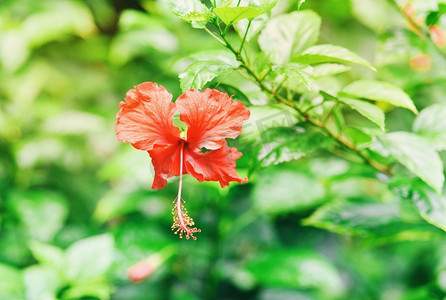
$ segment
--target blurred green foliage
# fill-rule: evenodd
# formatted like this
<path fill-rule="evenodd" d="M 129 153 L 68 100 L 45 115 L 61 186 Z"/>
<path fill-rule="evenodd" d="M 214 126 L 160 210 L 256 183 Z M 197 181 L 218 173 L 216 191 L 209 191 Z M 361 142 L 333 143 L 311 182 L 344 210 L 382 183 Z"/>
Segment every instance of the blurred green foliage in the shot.
<path fill-rule="evenodd" d="M 169 1 L 77 0 L 1 0 L 0 5 L 0 300 L 102 299 L 148 300 L 243 299 L 277 300 L 296 299 L 446 299 L 446 197 L 441 195 L 443 170 L 445 146 L 446 60 L 439 47 L 409 31 L 393 1 L 361 0 L 278 1 L 272 12 L 275 1 L 256 1 L 268 4 L 232 9 L 224 6 L 232 1 L 217 1 L 220 8 L 214 12 L 226 25 L 238 21 L 239 30 L 247 30 L 246 18 L 255 18 L 245 40 L 254 41 L 260 32 L 259 45 L 251 43 L 247 46 L 261 51 L 252 63 L 259 75 L 272 66 L 265 62 L 265 52 L 274 51 L 273 63 L 293 61 L 273 69 L 274 76 L 290 76 L 284 86 L 303 94 L 302 105 L 317 106 L 318 97 L 308 92 L 315 84 L 325 91 L 342 91 L 345 106 L 331 121 L 341 125 L 357 146 L 374 144 L 368 151 L 373 158 L 386 164 L 396 160 L 423 180 L 404 175 L 391 178 L 380 176 L 363 162 L 332 153 L 337 143 L 308 125 L 298 123 L 295 115 L 282 105 L 268 103 L 268 96 L 249 80 L 229 71 L 240 64 L 202 29 L 212 18 L 209 2 L 197 6 L 194 14 L 181 13 L 192 1 L 178 1 L 174 11 L 192 27 L 171 12 Z M 160 192 L 149 189 L 153 176 L 149 155 L 117 142 L 114 131 L 115 115 L 126 91 L 145 80 L 160 83 L 177 97 L 186 88 L 214 87 L 234 95 L 235 99 L 254 105 L 242 136 L 233 142 L 244 155 L 236 166 L 241 175 L 249 174 L 250 183 L 222 189 L 215 183 L 200 183 L 186 175 L 183 196 L 188 201 L 189 211 L 202 230 L 195 242 L 178 239 L 171 231 L 171 207 L 177 187 L 175 179 Z M 127 280 L 127 268 L 148 256 L 170 254 L 146 281 L 137 285 Z M 446 30 L 445 8 L 441 1 L 413 0 L 412 4 L 417 16 Z M 276 34 L 282 23 L 270 22 L 262 32 L 269 15 L 278 17 L 306 39 L 295 45 Z M 410 95 L 409 101 L 392 87 L 382 86 L 381 81 L 391 82 Z M 385 126 L 390 131 L 412 131 L 387 133 L 372 141 L 373 133 Z M 346 62 L 369 67 L 372 60 L 377 73 L 364 67 L 339 65 Z M 310 71 L 299 64 L 327 63 Z M 373 105 L 355 98 L 379 102 L 379 110 Z M 405 108 L 416 111 L 411 100 L 421 112 L 418 117 Z M 228 39 L 236 40 L 236 32 L 228 30 Z M 428 153 L 430 160 L 417 159 Z M 416 58 L 427 58 L 421 66 Z M 309 11 L 296 13 L 298 6 Z M 400 103 L 393 102 L 395 92 Z M 318 39 L 323 46 L 313 46 Z"/>

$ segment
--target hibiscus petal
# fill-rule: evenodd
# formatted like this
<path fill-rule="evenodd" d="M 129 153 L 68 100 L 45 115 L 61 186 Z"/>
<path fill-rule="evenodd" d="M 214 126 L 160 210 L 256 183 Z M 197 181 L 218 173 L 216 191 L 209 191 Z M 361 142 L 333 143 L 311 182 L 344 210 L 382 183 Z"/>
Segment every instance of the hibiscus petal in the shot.
<path fill-rule="evenodd" d="M 236 165 L 236 160 L 242 156 L 242 153 L 238 152 L 236 148 L 229 147 L 225 141 L 224 144 L 218 149 L 202 153 L 195 152 L 188 148 L 185 148 L 185 166 L 187 173 L 196 178 L 199 182 L 206 181 L 219 181 L 221 187 L 228 186 L 230 181 L 235 181 L 239 183 L 247 182 L 249 178 L 241 178 L 237 173 L 235 169 Z"/>
<path fill-rule="evenodd" d="M 154 180 L 152 186 L 153 189 L 161 189 L 167 184 L 167 179 L 171 177 L 180 175 L 180 160 L 181 148 L 178 144 L 174 144 L 166 147 L 156 146 L 151 150 L 147 151 L 152 159 L 152 163 L 154 167 L 155 173 Z"/>
<path fill-rule="evenodd" d="M 167 92 L 165 88 L 149 81 L 136 86 L 135 89 L 129 90 L 126 96 L 126 101 L 119 104 L 120 109 L 116 116 L 117 120 L 115 127 L 116 134 L 120 142 L 130 142 L 135 148 L 146 151 L 150 150 L 156 145 L 168 146 L 178 141 L 180 132 L 178 128 L 173 125 L 173 117 L 175 113 L 175 105 L 172 101 L 172 95 Z"/>
<path fill-rule="evenodd" d="M 207 89 L 202 92 L 195 90 L 189 90 L 179 97 L 175 103 L 180 115 L 180 120 L 184 122 L 188 125 L 187 136 L 187 140 L 191 147 L 200 149 L 205 148 L 211 150 L 221 148 L 225 143 L 225 138 L 236 138 L 241 132 L 242 126 L 242 122 L 248 119 L 250 114 L 248 109 L 241 102 L 235 101 L 226 94 L 214 89 Z"/>

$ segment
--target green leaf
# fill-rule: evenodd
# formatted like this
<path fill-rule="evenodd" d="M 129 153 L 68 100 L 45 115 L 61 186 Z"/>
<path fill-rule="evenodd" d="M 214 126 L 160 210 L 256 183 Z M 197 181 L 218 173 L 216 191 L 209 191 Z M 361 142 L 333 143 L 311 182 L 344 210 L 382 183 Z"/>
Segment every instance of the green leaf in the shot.
<path fill-rule="evenodd" d="M 403 198 L 410 199 L 413 201 L 421 216 L 424 219 L 429 223 L 445 231 L 446 231 L 446 197 L 439 195 L 422 181 L 418 179 L 408 179 L 404 178 L 404 179 L 395 180 L 391 185 L 395 191 L 399 193 Z"/>
<path fill-rule="evenodd" d="M 188 66 L 179 76 L 181 89 L 184 91 L 190 89 L 201 89 L 205 84 L 213 79 L 218 76 L 224 74 L 233 70 L 232 66 L 226 63 L 219 60 L 207 60 L 203 61 L 198 61 Z"/>
<path fill-rule="evenodd" d="M 416 220 L 415 221 L 402 219 L 401 208 L 395 203 L 381 203 L 366 199 L 361 198 L 360 200 L 352 199 L 327 203 L 314 212 L 311 216 L 304 220 L 304 224 L 331 231 L 340 234 L 358 235 L 368 237 L 368 241 L 377 243 L 382 242 L 428 240 L 439 237 L 442 232 L 427 224 L 423 224 Z"/>
<path fill-rule="evenodd" d="M 251 195 L 251 199 L 256 209 L 272 214 L 280 214 L 295 211 L 300 211 L 305 210 L 321 203 L 325 194 L 325 188 L 315 179 L 306 174 L 289 169 L 283 168 L 275 167 L 266 169 L 265 171 L 258 174 L 258 180 Z"/>
<path fill-rule="evenodd" d="M 331 63 L 350 63 L 364 66 L 374 70 L 370 63 L 358 55 L 345 48 L 334 45 L 326 44 L 324 45 L 319 45 L 311 47 L 307 49 L 300 54 L 296 56 L 292 57 L 292 62 L 298 62 L 308 64 Z"/>
<path fill-rule="evenodd" d="M 14 192 L 10 195 L 9 204 L 21 222 L 25 227 L 30 237 L 43 241 L 50 241 L 54 236 L 62 227 L 67 216 L 68 210 L 67 200 L 61 195 L 50 191 L 40 190 L 30 190 L 26 191 L 18 191 Z"/>
<path fill-rule="evenodd" d="M 307 0 L 298 0 L 298 10 L 300 10 L 301 5 Z"/>
<path fill-rule="evenodd" d="M 264 9 L 253 7 L 221 7 L 214 9 L 214 13 L 227 25 L 233 24 L 242 19 L 252 19 L 264 13 Z"/>
<path fill-rule="evenodd" d="M 325 258 L 312 251 L 298 250 L 273 250 L 257 256 L 245 266 L 246 269 L 258 283 L 264 286 L 309 289 L 320 293 L 319 299 L 331 299 L 342 295 L 344 291 L 344 286 L 340 275 L 333 265 Z"/>
<path fill-rule="evenodd" d="M 20 270 L 8 265 L 0 263 L 0 299 L 17 300 L 21 300 L 25 299 L 24 290 L 24 285 L 22 272 Z"/>
<path fill-rule="evenodd" d="M 442 103 L 443 104 L 435 104 L 428 107 L 422 110 L 415 120 L 413 126 L 413 131 L 424 138 L 434 149 L 439 150 L 446 150 L 446 104 Z"/>
<path fill-rule="evenodd" d="M 277 128 L 272 128 L 263 133 L 263 138 L 261 142 L 262 146 L 258 157 L 256 158 L 258 162 L 256 165 L 260 165 L 266 167 L 273 164 L 276 165 L 285 162 L 302 158 L 315 151 L 326 148 L 332 144 L 332 141 L 319 132 L 309 132 L 302 128 L 287 128 L 275 127 Z"/>
<path fill-rule="evenodd" d="M 58 247 L 47 244 L 34 240 L 29 243 L 29 247 L 34 257 L 40 264 L 48 266 L 54 269 L 59 271 L 59 273 L 65 273 L 63 272 L 66 268 L 66 257 L 64 251 Z"/>
<path fill-rule="evenodd" d="M 385 157 L 391 157 L 395 159 L 439 193 L 441 192 L 444 181 L 443 164 L 437 152 L 430 147 L 423 139 L 415 134 L 406 132 L 393 132 L 388 134 L 376 137 L 376 139 L 370 148 Z"/>
<path fill-rule="evenodd" d="M 312 74 L 314 78 L 318 78 L 331 76 L 334 75 L 348 71 L 352 68 L 349 67 L 341 64 L 331 63 L 324 63 L 326 64 L 321 64 L 313 66 L 312 69 Z"/>
<path fill-rule="evenodd" d="M 361 99 L 362 98 L 379 102 L 389 103 L 395 106 L 406 108 L 412 111 L 417 115 L 418 112 L 413 102 L 409 96 L 402 90 L 400 88 L 389 83 L 371 80 L 360 80 L 352 83 L 348 85 L 342 89 L 342 94 L 339 94 L 340 96 L 345 95 L 350 98 L 352 97 Z"/>
<path fill-rule="evenodd" d="M 80 240 L 73 244 L 66 250 L 67 260 L 67 268 L 66 273 L 69 280 L 76 283 L 83 283 L 100 279 L 104 277 L 114 260 L 114 245 L 113 238 L 107 234 L 96 236 Z"/>
<path fill-rule="evenodd" d="M 42 266 L 36 265 L 26 268 L 24 271 L 24 278 L 26 289 L 27 300 L 40 300 L 44 299 L 53 300 L 57 299 L 56 297 L 59 287 L 61 287 L 62 283 L 58 273 L 53 269 L 46 266 Z"/>
<path fill-rule="evenodd" d="M 243 129 L 240 138 L 248 142 L 259 141 L 266 143 L 273 141 L 274 137 L 267 134 L 266 131 L 272 128 L 283 127 L 292 127 L 298 122 L 294 111 L 287 106 L 283 105 L 264 105 L 260 106 L 250 106 L 250 118 L 243 125 Z"/>
<path fill-rule="evenodd" d="M 307 89 L 311 91 L 311 87 L 313 83 L 311 76 L 312 69 L 308 65 L 304 65 L 295 63 L 288 63 L 281 66 L 273 66 L 272 69 L 275 72 L 288 78 L 293 78 L 297 79 L 307 87 Z"/>
<path fill-rule="evenodd" d="M 385 116 L 382 110 L 377 106 L 372 104 L 365 101 L 358 100 L 341 97 L 340 96 L 339 101 L 345 104 L 358 112 L 362 115 L 367 118 L 371 121 L 376 124 L 384 131 L 384 125 Z"/>
<path fill-rule="evenodd" d="M 93 297 L 102 300 L 106 300 L 110 299 L 110 296 L 113 290 L 112 284 L 101 282 L 92 282 L 94 283 L 83 284 L 74 286 L 64 291 L 62 299 L 66 300 L 71 299 L 75 300 L 76 299 L 84 299 L 84 297 Z"/>
<path fill-rule="evenodd" d="M 192 23 L 192 26 L 196 28 L 204 28 L 209 21 L 212 16 L 212 14 L 205 5 L 198 0 L 169 0 L 169 5 L 172 12 L 184 20 Z"/>
<path fill-rule="evenodd" d="M 294 12 L 276 17 L 269 21 L 261 33 L 258 40 L 261 50 L 271 54 L 272 59 L 275 63 L 280 64 L 287 62 L 294 56 L 317 42 L 319 34 L 321 22 L 321 18 L 315 13 L 309 10 L 303 10 L 305 11 Z"/>

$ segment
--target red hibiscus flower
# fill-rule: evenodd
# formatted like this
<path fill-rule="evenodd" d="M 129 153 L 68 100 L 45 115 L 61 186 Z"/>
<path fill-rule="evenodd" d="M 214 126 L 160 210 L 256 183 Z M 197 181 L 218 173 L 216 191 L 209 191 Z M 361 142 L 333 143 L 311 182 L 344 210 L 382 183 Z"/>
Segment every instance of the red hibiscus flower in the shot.
<path fill-rule="evenodd" d="M 173 103 L 171 94 L 163 87 L 151 82 L 145 82 L 128 91 L 124 102 L 120 102 L 115 129 L 119 141 L 131 143 L 136 149 L 147 151 L 152 159 L 155 175 L 152 188 L 160 189 L 165 186 L 169 177 L 180 176 L 178 196 L 174 202 L 175 206 L 172 211 L 174 215 L 174 222 L 172 229 L 182 237 L 184 233 L 187 239 L 195 233 L 201 230 L 192 227 L 194 223 L 185 210 L 181 196 L 182 182 L 182 174 L 188 174 L 196 178 L 199 182 L 206 181 L 218 181 L 222 187 L 228 186 L 230 181 L 247 182 L 247 178 L 241 178 L 235 170 L 236 162 L 242 155 L 236 148 L 228 146 L 226 138 L 236 138 L 241 132 L 243 122 L 249 118 L 250 113 L 243 103 L 232 100 L 227 94 L 213 89 L 207 89 L 202 92 L 195 90 L 188 90 Z M 174 125 L 174 116 L 179 112 L 179 120 L 185 124 L 181 129 Z"/>

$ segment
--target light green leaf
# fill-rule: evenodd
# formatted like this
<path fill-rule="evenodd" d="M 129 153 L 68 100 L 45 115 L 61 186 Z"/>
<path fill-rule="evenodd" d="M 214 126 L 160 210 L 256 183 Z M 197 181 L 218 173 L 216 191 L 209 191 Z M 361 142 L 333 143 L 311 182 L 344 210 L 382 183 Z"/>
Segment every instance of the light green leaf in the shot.
<path fill-rule="evenodd" d="M 107 234 L 96 236 L 77 241 L 66 250 L 67 260 L 67 268 L 66 273 L 68 278 L 71 282 L 80 283 L 97 280 L 103 278 L 114 260 L 114 245 L 113 238 Z"/>
<path fill-rule="evenodd" d="M 446 104 L 442 103 L 443 104 L 435 104 L 428 107 L 422 110 L 415 120 L 413 127 L 413 131 L 424 138 L 431 146 L 437 150 L 446 150 Z"/>
<path fill-rule="evenodd" d="M 298 0 L 298 10 L 300 10 L 301 5 L 307 0 Z"/>
<path fill-rule="evenodd" d="M 253 7 L 220 7 L 215 9 L 214 8 L 214 13 L 227 25 L 233 24 L 242 19 L 252 19 L 264 13 L 264 10 L 259 8 Z"/>
<path fill-rule="evenodd" d="M 50 241 L 54 236 L 62 227 L 67 216 L 68 210 L 67 200 L 63 196 L 50 191 L 38 190 L 37 191 L 29 190 L 25 192 L 20 192 L 18 191 L 11 194 L 9 204 L 21 222 L 25 227 L 30 237 L 43 241 Z"/>
<path fill-rule="evenodd" d="M 345 288 L 339 273 L 331 263 L 326 259 L 313 251 L 295 250 L 274 250 L 257 256 L 245 266 L 246 269 L 258 283 L 264 286 L 310 289 L 320 293 L 319 299 L 331 299 L 334 297 L 340 297 L 343 293 Z"/>
<path fill-rule="evenodd" d="M 184 70 L 184 72 L 179 75 L 181 89 L 184 91 L 190 89 L 201 89 L 205 84 L 213 79 L 218 76 L 224 74 L 233 70 L 232 66 L 226 63 L 219 60 L 207 60 L 203 61 L 198 61 L 193 63 Z"/>
<path fill-rule="evenodd" d="M 318 39 L 321 23 L 321 19 L 315 12 L 308 10 L 297 12 L 293 12 L 289 14 L 281 15 L 269 21 L 261 33 L 258 40 L 261 50 L 271 54 L 272 60 L 279 65 L 289 61 L 290 58 L 301 52 L 305 49 L 315 44 Z"/>
<path fill-rule="evenodd" d="M 61 273 L 66 269 L 66 259 L 64 251 L 58 247 L 47 244 L 34 240 L 29 243 L 29 247 L 34 257 L 40 264 L 44 265 L 49 266 Z"/>
<path fill-rule="evenodd" d="M 287 213 L 293 211 L 298 211 L 307 209 L 321 203 L 325 194 L 325 188 L 315 179 L 306 174 L 283 168 L 276 167 L 266 169 L 258 175 L 258 180 L 251 195 L 251 200 L 253 201 L 254 207 L 261 211 L 273 214 Z"/>
<path fill-rule="evenodd" d="M 362 98 L 379 102 L 389 103 L 395 106 L 406 108 L 412 111 L 417 115 L 418 112 L 411 98 L 402 90 L 400 88 L 389 83 L 371 80 L 360 80 L 352 83 L 343 88 L 341 93 L 347 95 L 347 97 Z"/>
<path fill-rule="evenodd" d="M 324 64 L 319 64 L 312 67 L 312 74 L 314 78 L 317 78 L 326 77 L 334 75 L 348 71 L 352 68 L 349 67 L 341 64 L 331 63 L 326 63 Z"/>
<path fill-rule="evenodd" d="M 46 266 L 42 266 L 37 265 L 26 268 L 24 271 L 24 278 L 26 289 L 26 300 L 56 300 L 57 292 L 62 283 L 61 279 L 55 270 Z"/>
<path fill-rule="evenodd" d="M 441 196 L 419 179 L 401 179 L 392 183 L 392 187 L 404 198 L 412 200 L 419 212 L 422 218 L 433 225 L 446 231 L 446 196 Z"/>
<path fill-rule="evenodd" d="M 306 88 L 310 91 L 312 90 L 313 80 L 311 77 L 312 73 L 312 69 L 310 66 L 301 64 L 293 63 L 288 63 L 281 66 L 273 66 L 272 69 L 273 71 L 278 73 L 278 74 L 286 76 L 288 78 L 293 78 L 297 79 L 306 86 Z"/>
<path fill-rule="evenodd" d="M 24 291 L 24 285 L 22 272 L 20 270 L 8 265 L 0 263 L 0 299 L 17 300 L 22 300 L 25 298 Z"/>
<path fill-rule="evenodd" d="M 364 66 L 369 68 L 374 69 L 370 64 L 370 63 L 358 55 L 345 48 L 334 45 L 327 44 L 323 45 L 319 45 L 308 48 L 299 55 L 292 57 L 292 61 L 297 62 L 308 64 L 331 63 L 350 63 Z"/>
<path fill-rule="evenodd" d="M 434 189 L 437 193 L 441 193 L 442 188 L 444 181 L 443 164 L 437 152 L 430 147 L 423 139 L 415 134 L 406 132 L 393 132 L 388 134 L 376 137 L 376 139 L 370 148 L 385 157 L 389 156 L 395 159 L 416 175 Z"/>
<path fill-rule="evenodd" d="M 205 5 L 198 0 L 169 0 L 170 8 L 172 12 L 186 21 L 191 22 L 193 27 L 198 28 L 204 28 L 211 18 L 212 14 Z"/>
<path fill-rule="evenodd" d="M 384 125 L 385 116 L 382 110 L 377 106 L 372 104 L 365 101 L 358 100 L 341 97 L 340 96 L 339 101 L 345 104 L 358 112 L 362 115 L 367 118 L 371 121 L 376 124 L 384 131 Z"/>

